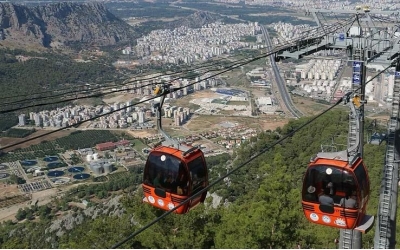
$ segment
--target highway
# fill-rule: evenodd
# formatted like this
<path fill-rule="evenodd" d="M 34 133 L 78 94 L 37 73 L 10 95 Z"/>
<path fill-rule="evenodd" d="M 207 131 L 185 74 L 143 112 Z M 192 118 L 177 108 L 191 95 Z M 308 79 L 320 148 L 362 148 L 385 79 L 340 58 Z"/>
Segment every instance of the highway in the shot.
<path fill-rule="evenodd" d="M 296 108 L 293 104 L 290 95 L 287 90 L 285 86 L 285 83 L 280 74 L 279 69 L 275 61 L 274 56 L 275 55 L 270 55 L 270 61 L 273 72 L 274 73 L 275 81 L 281 96 L 282 104 L 286 106 L 286 108 L 295 118 L 299 118 L 304 115 L 303 113 L 296 109 Z M 272 46 L 270 38 L 267 29 L 263 26 L 261 26 L 262 31 L 268 51 L 272 51 Z"/>

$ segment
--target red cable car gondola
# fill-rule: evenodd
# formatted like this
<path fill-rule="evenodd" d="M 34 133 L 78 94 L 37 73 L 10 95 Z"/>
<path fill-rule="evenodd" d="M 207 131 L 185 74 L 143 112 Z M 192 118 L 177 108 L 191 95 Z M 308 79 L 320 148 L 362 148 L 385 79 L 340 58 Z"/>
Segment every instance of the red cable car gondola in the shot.
<path fill-rule="evenodd" d="M 360 143 L 359 135 L 357 135 L 355 146 L 351 147 L 347 150 L 338 152 L 324 152 L 318 153 L 316 157 L 312 159 L 308 167 L 303 181 L 302 196 L 302 203 L 303 211 L 306 217 L 310 222 L 322 225 L 344 229 L 354 229 L 363 232 L 365 232 L 371 228 L 374 220 L 373 216 L 366 215 L 366 210 L 368 201 L 370 194 L 370 184 L 367 170 L 362 159 L 357 151 Z M 355 113 L 354 103 L 350 103 L 352 110 Z M 356 120 L 357 128 L 360 121 Z"/>
<path fill-rule="evenodd" d="M 155 207 L 168 211 L 172 209 L 191 196 L 207 186 L 208 186 L 208 172 L 203 152 L 197 147 L 192 147 L 178 142 L 169 138 L 162 129 L 161 124 L 161 109 L 165 96 L 169 89 L 165 89 L 159 104 L 157 104 L 157 125 L 160 132 L 165 137 L 165 141 L 159 146 L 154 148 L 149 154 L 145 166 L 142 185 L 145 197 L 144 201 Z M 195 197 L 189 202 L 177 208 L 174 212 L 180 214 L 186 213 L 192 208 L 205 200 L 207 193 L 206 191 Z M 154 93 L 158 94 L 161 89 L 158 85 Z"/>

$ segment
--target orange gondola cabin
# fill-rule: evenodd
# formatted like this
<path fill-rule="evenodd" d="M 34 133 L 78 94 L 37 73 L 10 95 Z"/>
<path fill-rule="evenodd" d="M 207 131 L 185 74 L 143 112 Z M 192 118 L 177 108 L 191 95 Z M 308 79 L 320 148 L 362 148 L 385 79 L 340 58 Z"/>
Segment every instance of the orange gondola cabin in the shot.
<path fill-rule="evenodd" d="M 302 205 L 305 216 L 310 222 L 322 225 L 344 229 L 353 229 L 365 232 L 373 225 L 373 217 L 366 214 L 366 209 L 370 193 L 370 184 L 367 170 L 361 157 L 357 156 L 349 158 L 346 151 L 330 153 L 323 152 L 318 154 L 310 163 L 304 177 L 302 192 Z"/>
<path fill-rule="evenodd" d="M 163 146 L 159 146 L 151 151 L 147 160 L 144 172 L 143 189 L 145 196 L 144 200 L 153 206 L 165 210 L 170 210 L 191 196 L 204 188 L 208 185 L 208 172 L 203 152 L 198 148 L 194 147 L 184 151 L 173 147 Z M 186 213 L 192 208 L 205 200 L 207 192 L 206 191 L 195 197 L 191 201 L 176 209 L 174 212 L 180 214 Z"/>

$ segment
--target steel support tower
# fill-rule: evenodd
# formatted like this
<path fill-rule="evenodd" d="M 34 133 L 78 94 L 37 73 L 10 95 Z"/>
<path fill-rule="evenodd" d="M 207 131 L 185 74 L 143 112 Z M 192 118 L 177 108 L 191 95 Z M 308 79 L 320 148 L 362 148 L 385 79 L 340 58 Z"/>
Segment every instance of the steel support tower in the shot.
<path fill-rule="evenodd" d="M 341 49 L 347 51 L 349 66 L 353 66 L 352 89 L 354 94 L 360 96 L 361 104 L 357 111 L 361 116 L 359 132 L 354 130 L 354 120 L 350 113 L 349 125 L 348 148 L 355 143 L 355 136 L 358 132 L 361 141 L 358 153 L 363 157 L 364 121 L 364 114 L 366 75 L 366 67 L 373 67 L 382 70 L 392 66 L 399 56 L 400 50 L 400 36 L 396 32 L 398 28 L 400 11 L 377 11 L 371 10 L 367 7 L 360 7 L 354 11 L 336 10 L 309 10 L 305 13 L 314 17 L 319 28 L 323 29 L 329 25 L 321 22 L 320 16 L 324 14 L 337 18 L 336 14 L 352 16 L 356 17 L 353 22 L 343 26 L 341 31 L 327 34 L 322 38 L 302 40 L 288 49 L 279 50 L 274 57 L 278 60 L 282 58 L 291 58 L 298 59 L 321 50 L 330 49 Z M 399 128 L 398 120 L 399 116 L 400 94 L 400 67 L 396 67 L 392 109 L 388 130 L 388 141 L 379 201 L 374 242 L 374 248 L 394 248 L 395 240 L 397 201 L 397 190 L 399 163 L 399 156 L 395 146 L 395 133 Z M 362 230 L 340 230 L 339 248 L 346 249 L 362 249 L 362 236 L 361 231 L 366 232 L 372 227 L 371 223 L 368 228 L 362 228 Z"/>

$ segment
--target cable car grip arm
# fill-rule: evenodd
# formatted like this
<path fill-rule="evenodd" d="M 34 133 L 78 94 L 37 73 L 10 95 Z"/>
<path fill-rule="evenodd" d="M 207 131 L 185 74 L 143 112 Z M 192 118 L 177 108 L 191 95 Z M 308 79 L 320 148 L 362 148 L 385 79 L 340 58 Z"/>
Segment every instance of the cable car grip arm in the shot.
<path fill-rule="evenodd" d="M 162 114 L 161 110 L 164 102 L 165 100 L 166 95 L 170 93 L 171 92 L 170 87 L 170 85 L 163 84 L 165 85 L 159 86 L 159 85 L 155 88 L 154 93 L 160 97 L 160 102 L 158 103 L 153 104 L 153 106 L 156 110 L 157 124 L 157 129 L 160 134 L 164 137 L 166 141 L 170 141 L 171 139 L 162 128 L 162 117 L 161 119 Z"/>

